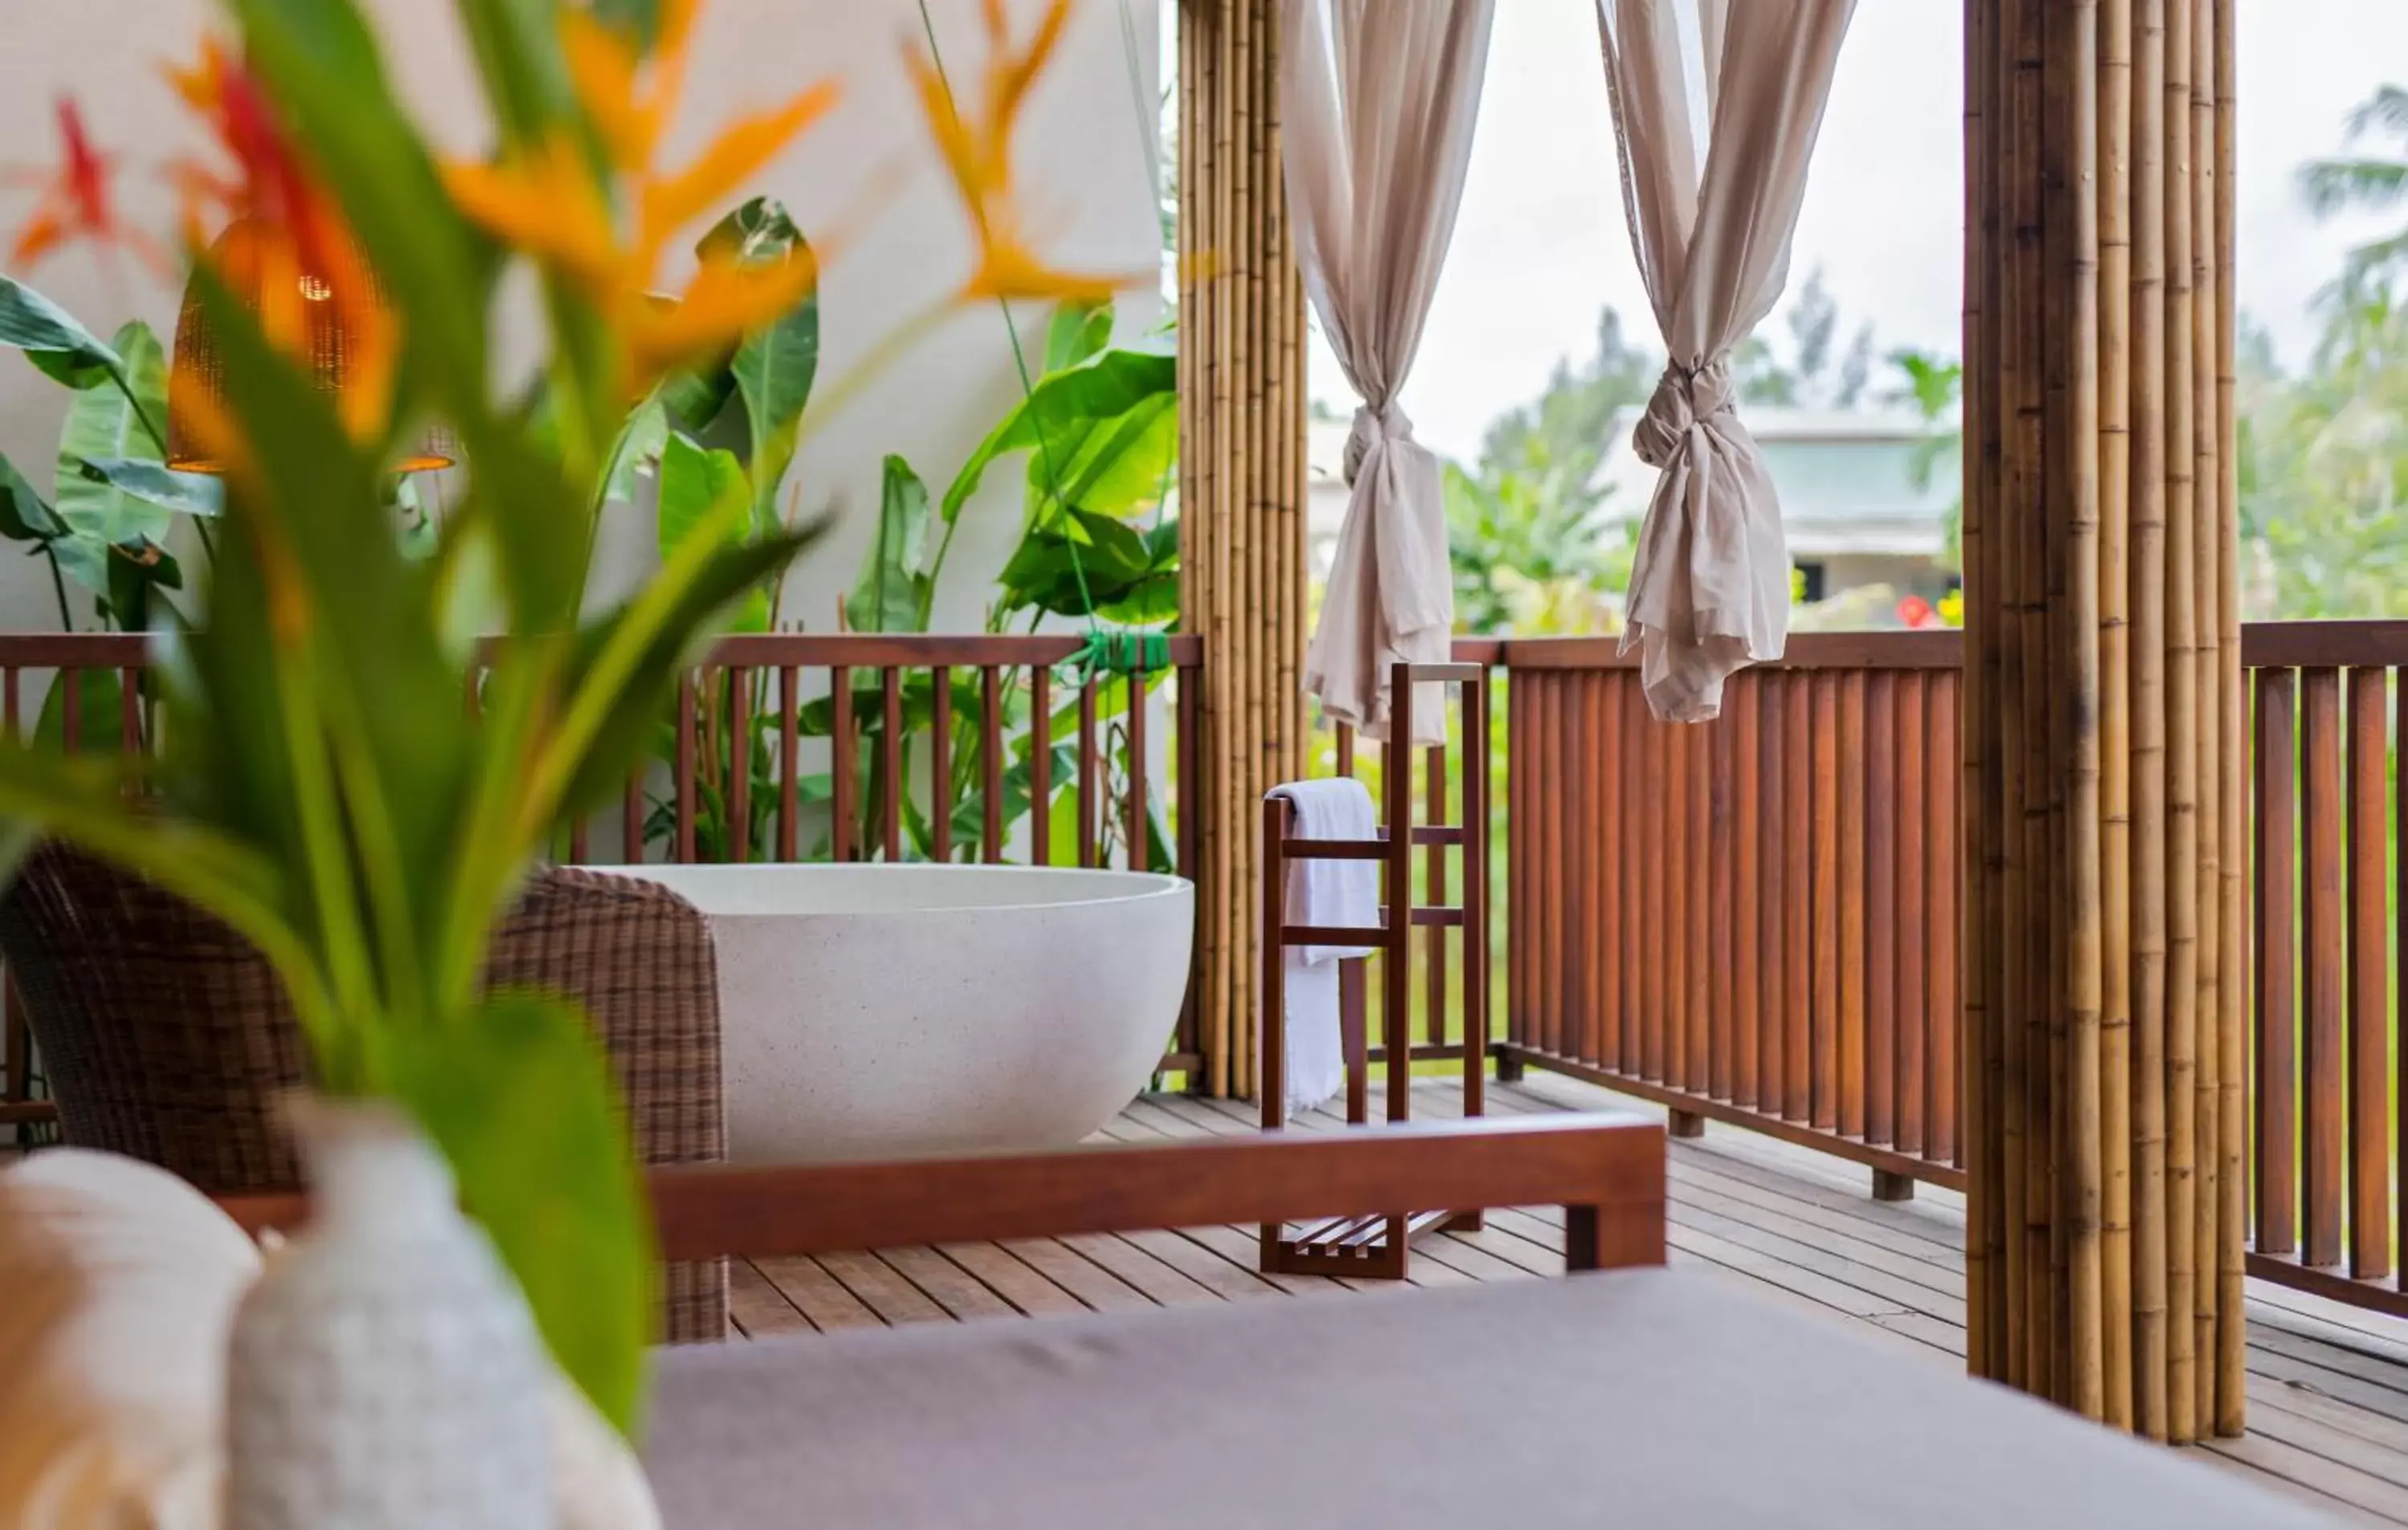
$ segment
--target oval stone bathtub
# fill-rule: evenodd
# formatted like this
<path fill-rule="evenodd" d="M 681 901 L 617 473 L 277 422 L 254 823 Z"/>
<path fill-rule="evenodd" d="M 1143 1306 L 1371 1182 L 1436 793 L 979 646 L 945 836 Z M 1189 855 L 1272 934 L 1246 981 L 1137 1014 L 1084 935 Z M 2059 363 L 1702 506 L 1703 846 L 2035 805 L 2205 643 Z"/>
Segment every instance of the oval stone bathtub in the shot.
<path fill-rule="evenodd" d="M 609 867 L 667 886 L 696 906 L 712 926 L 719 971 L 727 1144 L 731 1161 L 760 1164 L 900 1157 L 938 1152 L 1034 1150 L 1077 1143 L 1111 1120 L 1142 1089 L 1168 1045 L 1187 985 L 1193 928 L 1193 885 L 1179 878 L 1112 870 L 940 865 L 754 865 Z"/>

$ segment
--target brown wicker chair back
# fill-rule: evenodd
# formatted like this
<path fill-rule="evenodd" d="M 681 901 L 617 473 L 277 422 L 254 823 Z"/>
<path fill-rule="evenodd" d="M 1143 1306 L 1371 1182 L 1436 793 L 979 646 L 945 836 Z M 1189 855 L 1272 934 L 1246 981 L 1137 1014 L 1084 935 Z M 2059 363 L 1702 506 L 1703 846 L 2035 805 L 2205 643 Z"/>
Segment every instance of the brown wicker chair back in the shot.
<path fill-rule="evenodd" d="M 41 846 L 0 901 L 0 946 L 47 1068 L 66 1143 L 134 1155 L 170 1169 L 214 1195 L 290 1190 L 301 1179 L 292 1147 L 276 1117 L 277 1096 L 305 1081 L 306 1063 L 296 1021 L 265 959 L 223 923 L 175 895 L 60 844 Z M 652 882 L 580 870 L 550 867 L 537 873 L 496 936 L 486 977 L 491 984 L 549 989 L 582 1002 L 615 1067 L 642 1159 L 652 1165 L 721 1160 L 724 1154 L 716 968 L 708 923 L 687 902 Z M 719 1339 L 727 1328 L 724 1264 L 672 1266 L 666 1273 L 666 1335 L 672 1343 Z"/>

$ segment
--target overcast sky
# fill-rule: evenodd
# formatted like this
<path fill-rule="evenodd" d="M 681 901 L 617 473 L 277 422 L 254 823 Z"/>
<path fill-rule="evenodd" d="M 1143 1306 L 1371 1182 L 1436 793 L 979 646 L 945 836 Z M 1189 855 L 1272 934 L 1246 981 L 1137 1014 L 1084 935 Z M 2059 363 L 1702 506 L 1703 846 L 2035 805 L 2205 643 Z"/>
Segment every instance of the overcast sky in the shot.
<path fill-rule="evenodd" d="M 1541 390 L 1558 357 L 1587 353 L 1598 307 L 1611 301 L 1633 326 L 1653 336 L 1624 222 L 1592 0 L 1498 0 L 1490 64 L 1468 186 L 1451 255 L 1403 402 L 1422 438 L 1436 449 L 1469 458 L 1491 417 Z M 1792 286 L 1820 265 L 1850 327 L 1870 321 L 1881 350 L 1907 344 L 1956 353 L 1961 285 L 1962 7 L 1954 0 L 1859 0 L 1818 150 L 1793 257 Z M 2342 149 L 2346 111 L 2386 79 L 2408 83 L 2408 0 L 2241 0 L 2241 304 L 2295 359 L 2311 340 L 2307 303 L 2367 225 L 2314 224 L 2299 203 L 2292 173 L 2301 161 Z M 1352 408 L 1335 362 L 1317 348 L 1311 382 L 1315 396 Z"/>

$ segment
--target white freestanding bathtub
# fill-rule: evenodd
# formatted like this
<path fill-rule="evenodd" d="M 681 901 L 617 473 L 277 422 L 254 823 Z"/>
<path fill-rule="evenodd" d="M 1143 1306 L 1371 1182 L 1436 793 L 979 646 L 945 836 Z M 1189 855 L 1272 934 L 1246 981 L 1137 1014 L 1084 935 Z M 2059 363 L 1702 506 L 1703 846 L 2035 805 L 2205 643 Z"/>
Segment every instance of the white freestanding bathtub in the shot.
<path fill-rule="evenodd" d="M 727 1139 L 730 1160 L 756 1164 L 899 1157 L 936 1152 L 1041 1149 L 1077 1143 L 1111 1120 L 1141 1090 L 1168 1046 L 1187 984 L 1193 929 L 1193 885 L 1175 877 L 1108 870 L 942 865 L 759 865 L 609 867 L 666 885 L 697 907 L 712 927 L 719 970 Z"/>

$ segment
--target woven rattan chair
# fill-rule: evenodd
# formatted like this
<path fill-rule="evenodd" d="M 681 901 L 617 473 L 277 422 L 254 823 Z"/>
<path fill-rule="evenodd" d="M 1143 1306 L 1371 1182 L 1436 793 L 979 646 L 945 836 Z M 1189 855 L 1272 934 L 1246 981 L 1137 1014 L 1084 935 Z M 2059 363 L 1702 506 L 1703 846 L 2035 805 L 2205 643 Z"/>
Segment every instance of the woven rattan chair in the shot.
<path fill-rule="evenodd" d="M 277 1096 L 305 1080 L 304 1054 L 296 1022 L 266 961 L 222 922 L 171 894 L 53 843 L 38 850 L 0 901 L 0 947 L 46 1063 L 66 1143 L 124 1153 L 165 1166 L 216 1196 L 292 1189 L 301 1178 L 292 1146 L 276 1120 Z M 653 1165 L 718 1160 L 724 1152 L 715 959 L 707 922 L 688 903 L 650 881 L 552 867 L 538 873 L 495 937 L 488 981 L 552 990 L 582 1001 L 616 1068 L 643 1160 Z M 673 1343 L 722 1338 L 727 1323 L 724 1264 L 674 1266 L 667 1272 L 666 1334 Z"/>

